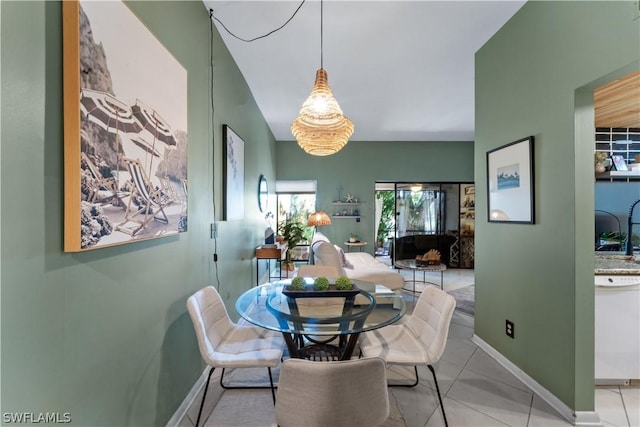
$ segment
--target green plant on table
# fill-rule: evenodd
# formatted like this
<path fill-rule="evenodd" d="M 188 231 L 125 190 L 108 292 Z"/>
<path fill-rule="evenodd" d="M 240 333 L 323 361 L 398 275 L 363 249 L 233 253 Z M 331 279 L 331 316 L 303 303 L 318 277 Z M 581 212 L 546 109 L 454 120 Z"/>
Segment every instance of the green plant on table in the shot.
<path fill-rule="evenodd" d="M 330 285 L 330 284 L 329 280 L 325 277 L 317 277 L 314 281 L 314 289 L 318 291 L 325 291 L 329 289 Z"/>
<path fill-rule="evenodd" d="M 346 276 L 342 276 L 337 279 L 335 284 L 337 290 L 348 290 L 352 289 L 352 284 L 351 280 L 347 277 Z"/>
<path fill-rule="evenodd" d="M 292 279 L 292 281 L 290 287 L 291 290 L 302 291 L 300 290 L 305 290 L 305 282 L 304 278 L 300 277 L 296 277 Z"/>

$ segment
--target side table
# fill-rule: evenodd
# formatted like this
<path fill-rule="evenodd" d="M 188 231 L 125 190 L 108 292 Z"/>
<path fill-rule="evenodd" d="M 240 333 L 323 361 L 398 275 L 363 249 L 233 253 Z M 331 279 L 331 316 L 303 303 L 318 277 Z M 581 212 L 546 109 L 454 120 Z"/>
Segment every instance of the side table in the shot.
<path fill-rule="evenodd" d="M 263 245 L 265 246 L 258 246 L 255 251 L 257 261 L 256 266 L 256 286 L 260 284 L 259 281 L 259 260 L 266 260 L 268 269 L 268 280 L 270 281 L 272 277 L 271 274 L 271 264 L 270 260 L 276 260 L 281 263 L 285 259 L 286 250 L 286 246 Z M 282 280 L 282 268 L 280 263 L 280 269 L 279 267 L 280 274 L 278 278 Z"/>
<path fill-rule="evenodd" d="M 346 241 L 348 242 L 344 242 L 345 246 L 347 247 L 347 251 L 350 252 L 352 246 L 353 247 L 358 247 L 360 251 L 363 251 L 364 246 L 368 245 L 366 241 L 362 241 L 352 242 Z"/>
<path fill-rule="evenodd" d="M 439 287 L 443 290 L 443 272 L 447 269 L 446 265 L 441 263 L 439 264 L 429 265 L 417 264 L 415 259 L 404 259 L 395 261 L 395 267 L 399 269 L 403 269 L 412 270 L 413 274 L 413 293 L 416 293 L 415 286 L 416 282 L 415 277 L 416 271 L 423 271 L 423 279 L 422 283 L 431 283 L 426 281 L 425 274 L 426 271 L 435 272 L 440 272 L 440 283 Z"/>

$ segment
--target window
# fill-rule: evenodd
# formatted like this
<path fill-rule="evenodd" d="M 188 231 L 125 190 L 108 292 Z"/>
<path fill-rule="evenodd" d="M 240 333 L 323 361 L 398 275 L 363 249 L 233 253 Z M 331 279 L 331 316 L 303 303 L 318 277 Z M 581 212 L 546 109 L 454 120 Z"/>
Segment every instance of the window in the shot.
<path fill-rule="evenodd" d="M 306 228 L 304 236 L 307 241 L 310 241 L 313 233 L 313 227 L 306 227 L 308 218 L 316 209 L 316 181 L 276 181 L 277 211 L 277 217 L 276 217 L 278 228 L 287 220 L 299 222 L 303 224 Z"/>

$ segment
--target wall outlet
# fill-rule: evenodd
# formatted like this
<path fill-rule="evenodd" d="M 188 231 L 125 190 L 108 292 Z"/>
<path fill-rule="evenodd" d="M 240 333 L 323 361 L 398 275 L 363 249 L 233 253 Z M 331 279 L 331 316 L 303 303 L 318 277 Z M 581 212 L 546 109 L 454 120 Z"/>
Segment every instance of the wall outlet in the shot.
<path fill-rule="evenodd" d="M 216 222 L 212 223 L 211 222 L 210 233 L 210 238 L 213 239 L 217 238 L 218 227 Z"/>
<path fill-rule="evenodd" d="M 506 335 L 513 339 L 514 339 L 514 323 L 507 319 L 505 325 L 505 331 Z"/>

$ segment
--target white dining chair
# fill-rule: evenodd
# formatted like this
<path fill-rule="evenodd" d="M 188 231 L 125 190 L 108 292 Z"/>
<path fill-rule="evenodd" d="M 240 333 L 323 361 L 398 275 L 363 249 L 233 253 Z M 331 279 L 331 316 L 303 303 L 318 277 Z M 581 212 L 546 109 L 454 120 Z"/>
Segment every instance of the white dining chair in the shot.
<path fill-rule="evenodd" d="M 386 375 L 385 360 L 376 357 L 337 361 L 317 362 L 301 359 L 286 359 L 281 366 L 275 411 L 277 424 L 282 427 L 314 427 L 357 426 L 368 427 L 379 426 L 388 418 L 390 409 Z"/>
<path fill-rule="evenodd" d="M 263 387 L 248 387 L 223 385 L 224 369 L 229 368 L 245 368 L 266 367 L 268 370 L 273 401 L 276 399 L 271 368 L 278 366 L 282 358 L 284 342 L 281 334 L 255 326 L 241 326 L 234 323 L 229 317 L 225 306 L 217 290 L 212 286 L 207 286 L 194 294 L 187 300 L 187 308 L 194 326 L 201 355 L 207 365 L 211 367 L 205 387 L 195 427 L 198 427 L 211 376 L 216 368 L 223 368 L 219 383 L 224 389 L 241 388 L 265 388 Z"/>
<path fill-rule="evenodd" d="M 456 305 L 455 299 L 450 295 L 434 286 L 427 286 L 420 296 L 412 314 L 405 323 L 392 325 L 362 334 L 359 341 L 362 357 L 382 357 L 388 365 L 397 365 L 414 366 L 415 374 L 415 382 L 409 385 L 398 385 L 408 387 L 415 387 L 419 381 L 417 365 L 427 365 L 433 376 L 440 405 L 446 427 L 448 425 L 440 391 L 435 371 L 432 365 L 438 361 L 444 351 L 447 340 L 450 322 Z"/>

